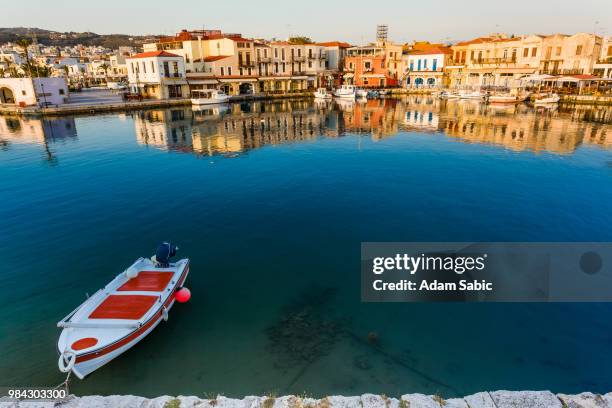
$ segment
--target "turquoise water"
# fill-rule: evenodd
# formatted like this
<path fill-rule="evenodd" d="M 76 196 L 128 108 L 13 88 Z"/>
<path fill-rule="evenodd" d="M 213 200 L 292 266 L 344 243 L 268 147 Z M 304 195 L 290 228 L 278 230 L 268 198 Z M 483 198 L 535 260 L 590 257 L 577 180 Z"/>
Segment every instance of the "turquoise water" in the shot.
<path fill-rule="evenodd" d="M 463 102 L 441 102 L 427 97 L 348 105 L 319 105 L 307 100 L 245 104 L 194 112 L 186 108 L 111 115 L 41 120 L 0 117 L 0 246 L 3 256 L 0 278 L 0 385 L 55 385 L 64 379 L 56 367 L 56 322 L 138 257 L 151 255 L 159 241 L 173 239 L 193 264 L 188 282 L 193 294 L 192 302 L 174 307 L 168 320 L 136 347 L 82 381 L 75 380 L 72 390 L 78 394 L 162 394 L 231 395 L 275 393 L 340 394 L 425 392 L 449 396 L 489 389 L 548 389 L 561 392 L 612 390 L 612 304 L 364 304 L 360 302 L 360 242 L 365 241 L 612 241 L 612 132 L 610 110 L 585 108 L 535 111 L 525 106 L 499 109 Z"/>

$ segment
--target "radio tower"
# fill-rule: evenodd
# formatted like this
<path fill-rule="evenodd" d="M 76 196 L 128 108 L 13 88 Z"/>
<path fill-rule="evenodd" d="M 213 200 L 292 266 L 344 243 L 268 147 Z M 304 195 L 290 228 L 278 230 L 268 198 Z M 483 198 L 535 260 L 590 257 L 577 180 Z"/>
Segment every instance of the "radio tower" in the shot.
<path fill-rule="evenodd" d="M 388 34 L 388 26 L 386 25 L 378 25 L 377 28 L 376 38 L 377 42 L 383 42 L 383 43 L 387 42 Z"/>

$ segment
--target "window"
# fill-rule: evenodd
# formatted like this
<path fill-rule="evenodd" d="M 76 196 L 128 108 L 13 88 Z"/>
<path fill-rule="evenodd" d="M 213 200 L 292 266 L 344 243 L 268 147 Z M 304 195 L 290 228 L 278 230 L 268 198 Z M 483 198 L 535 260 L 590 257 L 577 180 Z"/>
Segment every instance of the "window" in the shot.
<path fill-rule="evenodd" d="M 286 72 L 286 63 L 283 62 L 282 65 L 282 71 L 283 73 Z"/>
<path fill-rule="evenodd" d="M 301 57 L 301 49 L 298 49 L 297 52 L 298 57 Z"/>
<path fill-rule="evenodd" d="M 232 67 L 227 67 L 227 69 L 228 75 L 230 75 L 231 77 L 232 73 Z"/>
<path fill-rule="evenodd" d="M 281 58 L 284 62 L 285 58 L 285 49 L 283 49 L 285 48 L 281 49 Z"/>
<path fill-rule="evenodd" d="M 482 61 L 482 51 L 479 51 L 478 57 L 478 61 Z"/>
<path fill-rule="evenodd" d="M 410 71 L 413 71 L 414 69 L 414 61 L 410 61 L 410 68 L 409 66 Z"/>
<path fill-rule="evenodd" d="M 275 48 L 274 51 L 274 57 L 277 58 L 278 58 L 278 48 Z"/>
<path fill-rule="evenodd" d="M 277 73 L 279 72 L 279 65 L 276 61 L 274 64 L 274 72 Z"/>
<path fill-rule="evenodd" d="M 523 53 L 523 57 L 528 57 L 529 55 L 529 48 L 524 48 Z"/>
<path fill-rule="evenodd" d="M 535 48 L 532 48 L 531 56 L 534 57 L 536 57 L 537 53 L 537 48 L 533 47 Z"/>
<path fill-rule="evenodd" d="M 178 63 L 177 61 L 173 61 L 173 70 L 176 77 L 180 76 L 179 75 L 179 70 Z"/>
<path fill-rule="evenodd" d="M 142 61 L 142 63 L 143 73 L 147 74 L 146 73 L 146 66 L 144 61 Z"/>
<path fill-rule="evenodd" d="M 607 56 L 612 56 L 612 46 L 609 46 L 607 52 Z"/>
<path fill-rule="evenodd" d="M 576 55 L 580 55 L 582 54 L 582 50 L 583 46 L 582 45 L 578 45 L 576 49 Z"/>
<path fill-rule="evenodd" d="M 364 64 L 365 70 L 367 71 L 371 70 L 371 63 L 370 61 L 366 61 Z"/>
<path fill-rule="evenodd" d="M 503 53 L 503 57 L 505 60 L 508 56 L 508 50 L 506 49 L 504 49 Z"/>
<path fill-rule="evenodd" d="M 475 58 L 475 51 L 473 50 L 471 51 L 471 55 L 470 59 L 473 61 Z"/>
<path fill-rule="evenodd" d="M 556 47 L 556 56 L 560 56 L 561 54 L 562 48 L 560 47 Z"/>
<path fill-rule="evenodd" d="M 224 76 L 225 75 L 224 71 L 224 67 L 222 67 L 220 68 L 221 76 Z"/>
<path fill-rule="evenodd" d="M 155 73 L 155 66 L 154 61 L 151 61 L 151 72 L 154 73 Z"/>
<path fill-rule="evenodd" d="M 517 53 L 517 49 L 513 49 L 512 54 L 512 60 L 515 61 L 516 61 Z"/>
<path fill-rule="evenodd" d="M 308 52 L 308 57 L 311 58 L 313 57 L 312 50 L 313 49 L 309 49 Z"/>
<path fill-rule="evenodd" d="M 428 59 L 424 59 L 423 62 L 423 66 L 424 70 L 427 70 L 428 66 Z"/>
<path fill-rule="evenodd" d="M 64 89 L 59 89 L 59 93 L 60 95 L 64 95 Z"/>
<path fill-rule="evenodd" d="M 309 60 L 308 63 L 308 67 L 311 68 L 312 68 L 312 61 Z"/>

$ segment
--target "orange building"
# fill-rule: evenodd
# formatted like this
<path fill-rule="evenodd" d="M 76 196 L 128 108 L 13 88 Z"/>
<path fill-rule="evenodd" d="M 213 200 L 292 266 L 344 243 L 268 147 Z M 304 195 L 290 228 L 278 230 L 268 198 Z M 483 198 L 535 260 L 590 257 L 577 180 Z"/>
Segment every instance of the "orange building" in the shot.
<path fill-rule="evenodd" d="M 402 46 L 391 43 L 383 42 L 377 42 L 376 44 L 360 47 L 352 47 L 347 50 L 347 55 L 344 62 L 344 83 L 351 84 L 365 88 L 392 87 L 397 86 L 403 71 L 402 66 Z"/>

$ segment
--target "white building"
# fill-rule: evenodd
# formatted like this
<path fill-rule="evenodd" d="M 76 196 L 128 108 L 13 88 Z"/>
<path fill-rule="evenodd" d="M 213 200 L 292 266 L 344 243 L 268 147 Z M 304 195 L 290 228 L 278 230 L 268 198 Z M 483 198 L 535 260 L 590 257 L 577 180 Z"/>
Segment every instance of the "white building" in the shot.
<path fill-rule="evenodd" d="M 185 70 L 184 57 L 164 51 L 152 51 L 137 54 L 127 58 L 128 72 L 128 80 L 131 92 L 139 94 L 146 98 L 165 99 L 170 98 L 185 97 L 189 97 L 189 87 L 185 77 Z"/>
<path fill-rule="evenodd" d="M 428 88 L 444 86 L 444 68 L 452 53 L 450 49 L 445 47 L 430 47 L 423 50 L 411 51 L 403 55 L 404 62 L 403 64 L 405 71 L 403 85 L 407 88 Z"/>
<path fill-rule="evenodd" d="M 0 105 L 17 105 L 22 107 L 35 105 L 42 106 L 47 106 L 60 105 L 66 103 L 68 96 L 68 88 L 65 79 L 61 77 L 55 77 L 51 78 L 0 78 Z"/>

